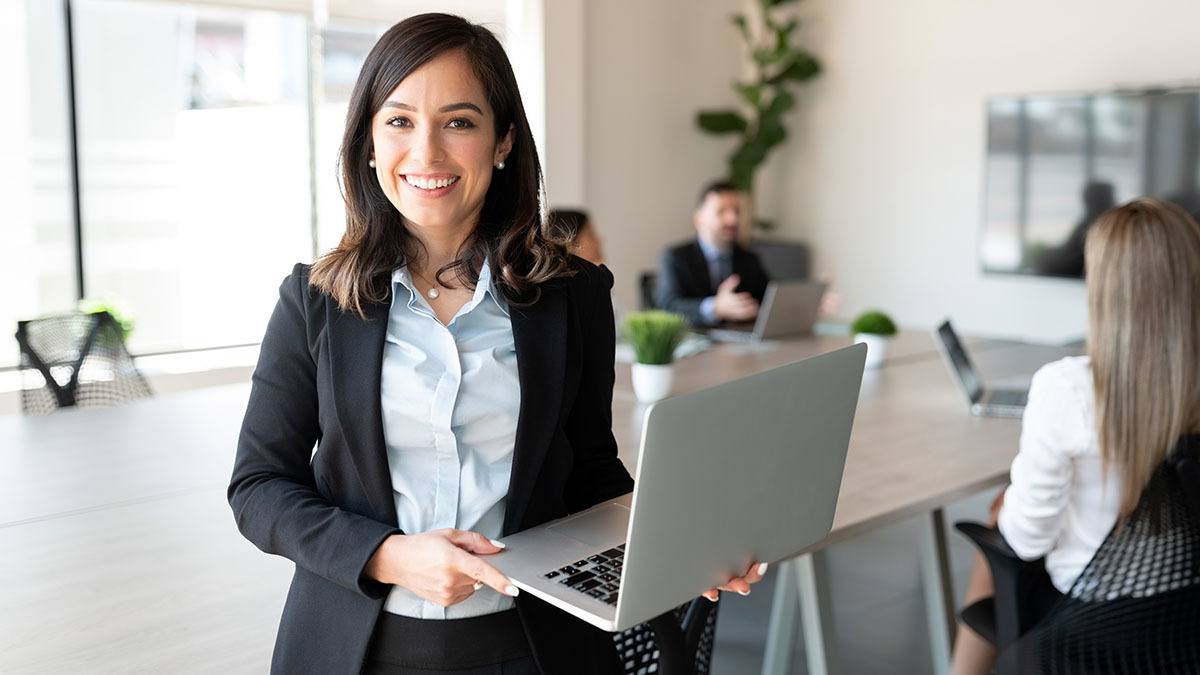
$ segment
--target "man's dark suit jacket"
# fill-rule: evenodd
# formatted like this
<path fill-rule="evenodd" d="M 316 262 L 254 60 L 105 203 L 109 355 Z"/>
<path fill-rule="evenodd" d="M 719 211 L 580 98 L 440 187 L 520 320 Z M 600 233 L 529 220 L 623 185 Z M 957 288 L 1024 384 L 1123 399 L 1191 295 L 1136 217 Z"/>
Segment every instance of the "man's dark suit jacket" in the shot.
<path fill-rule="evenodd" d="M 704 298 L 714 295 L 716 290 L 711 280 L 708 264 L 698 241 L 693 240 L 666 250 L 662 255 L 656 282 L 656 300 L 660 308 L 681 314 L 696 326 L 706 326 L 706 322 L 700 311 L 700 303 Z M 732 273 L 740 276 L 737 292 L 748 292 L 761 303 L 770 280 L 755 254 L 735 244 L 732 250 Z"/>
<path fill-rule="evenodd" d="M 240 435 L 228 497 L 241 533 L 261 550 L 291 559 L 297 566 L 281 618 L 272 663 L 272 673 L 359 673 L 389 587 L 363 575 L 365 564 L 386 537 L 399 533 L 382 426 L 380 391 L 382 358 L 389 303 L 367 306 L 368 321 L 338 309 L 331 297 L 308 289 L 308 266 L 298 264 L 283 284 L 264 338 Z M 607 269 L 573 258 L 574 276 L 542 284 L 541 298 L 528 307 L 510 306 L 521 393 L 510 486 L 503 529 L 505 535 L 561 517 L 631 491 L 634 482 L 618 458 L 611 417 L 615 335 L 610 292 L 613 278 Z M 612 673 L 620 670 L 611 636 L 523 593 L 515 605 L 543 673 Z"/>

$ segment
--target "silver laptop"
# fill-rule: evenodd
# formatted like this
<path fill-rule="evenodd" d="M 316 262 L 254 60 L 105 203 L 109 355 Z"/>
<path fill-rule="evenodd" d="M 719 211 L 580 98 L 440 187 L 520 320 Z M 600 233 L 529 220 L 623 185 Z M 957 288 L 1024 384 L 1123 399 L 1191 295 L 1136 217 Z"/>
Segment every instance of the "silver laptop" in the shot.
<path fill-rule="evenodd" d="M 825 537 L 831 529 L 863 372 L 866 346 L 859 344 L 654 404 L 645 414 L 634 493 L 502 539 L 507 549 L 486 559 L 511 578 L 519 588 L 602 629 L 616 632 L 648 620 L 746 571 L 751 562 L 772 562 L 790 557 Z"/>
<path fill-rule="evenodd" d="M 972 363 L 961 341 L 947 319 L 934 330 L 935 341 L 952 373 L 960 385 L 969 402 L 971 414 L 983 416 L 1004 417 L 1021 417 L 1027 401 L 1028 389 L 1001 389 L 987 388 Z"/>
<path fill-rule="evenodd" d="M 827 288 L 827 283 L 805 280 L 769 281 L 756 321 L 749 330 L 732 328 L 711 329 L 707 334 L 714 340 L 732 342 L 749 342 L 810 333 L 818 316 L 822 299 Z"/>

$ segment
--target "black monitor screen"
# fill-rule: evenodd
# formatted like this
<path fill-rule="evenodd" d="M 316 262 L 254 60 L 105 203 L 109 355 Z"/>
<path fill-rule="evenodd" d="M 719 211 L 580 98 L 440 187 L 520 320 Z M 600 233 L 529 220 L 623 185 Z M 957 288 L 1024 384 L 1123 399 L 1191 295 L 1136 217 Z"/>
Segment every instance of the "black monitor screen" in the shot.
<path fill-rule="evenodd" d="M 1176 202 L 1196 217 L 1200 210 L 1200 90 L 1174 90 L 1167 93 L 1122 93 L 1087 95 L 995 98 L 988 101 L 986 178 L 983 233 L 980 242 L 980 257 L 985 271 L 1081 278 L 1083 274 L 1083 244 L 1087 228 L 1101 212 L 1139 196 L 1153 196 Z"/>

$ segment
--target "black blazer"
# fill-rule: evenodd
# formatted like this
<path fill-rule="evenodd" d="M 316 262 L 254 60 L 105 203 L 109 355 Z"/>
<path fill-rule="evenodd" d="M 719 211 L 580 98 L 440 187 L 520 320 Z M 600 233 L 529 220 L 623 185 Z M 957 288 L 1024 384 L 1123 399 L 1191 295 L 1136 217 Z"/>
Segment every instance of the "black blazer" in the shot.
<path fill-rule="evenodd" d="M 399 533 L 382 427 L 380 388 L 382 356 L 390 303 L 367 306 L 368 321 L 338 309 L 332 298 L 308 289 L 308 265 L 297 265 L 283 284 L 264 338 L 241 431 L 228 496 L 240 532 L 261 550 L 293 560 L 296 569 L 281 618 L 272 663 L 272 673 L 359 673 L 389 586 L 363 576 L 364 565 L 387 536 Z M 505 535 L 566 515 L 630 491 L 634 482 L 618 458 L 611 413 L 615 335 L 610 291 L 613 278 L 607 269 L 573 258 L 574 276 L 543 284 L 541 297 L 529 307 L 510 306 L 521 394 L 510 485 L 503 528 Z M 543 673 L 612 673 L 620 670 L 611 636 L 523 593 L 515 604 Z"/>
<path fill-rule="evenodd" d="M 682 314 L 695 326 L 703 326 L 707 324 L 700 312 L 700 303 L 704 298 L 714 295 L 716 289 L 712 283 L 707 261 L 697 240 L 692 241 L 667 249 L 661 256 L 656 284 L 656 297 L 658 306 L 663 309 Z M 748 292 L 761 303 L 770 279 L 754 253 L 736 244 L 732 250 L 732 273 L 740 275 L 737 292 Z"/>

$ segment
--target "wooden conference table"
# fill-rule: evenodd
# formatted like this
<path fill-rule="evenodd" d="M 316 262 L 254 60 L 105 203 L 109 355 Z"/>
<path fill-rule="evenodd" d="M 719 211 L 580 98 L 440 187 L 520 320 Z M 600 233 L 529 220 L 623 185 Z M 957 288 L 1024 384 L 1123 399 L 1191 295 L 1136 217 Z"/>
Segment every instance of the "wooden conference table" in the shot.
<path fill-rule="evenodd" d="M 284 559 L 261 554 L 238 534 L 224 496 L 249 385 L 237 384 L 171 394 L 114 408 L 65 411 L 46 417 L 0 416 L 0 671 L 73 672 L 265 672 L 292 565 Z M 766 665 L 770 673 L 786 667 L 798 611 L 803 611 L 810 673 L 834 670 L 821 548 L 865 531 L 916 516 L 927 518 L 926 577 L 932 624 L 944 628 L 934 639 L 935 664 L 948 653 L 949 605 L 939 509 L 943 504 L 1003 481 L 1015 450 L 1019 426 L 1015 421 L 972 418 L 926 335 L 912 332 L 896 339 L 886 368 L 866 374 L 833 531 L 814 551 L 780 567 Z M 724 345 L 679 362 L 676 391 L 684 392 L 849 344 L 844 337 L 816 337 L 771 345 Z M 972 345 L 978 365 L 990 376 L 1032 372 L 1038 365 L 1063 355 L 1062 350 L 977 340 Z M 642 408 L 632 397 L 627 366 L 618 364 L 613 426 L 627 466 L 634 467 Z"/>

